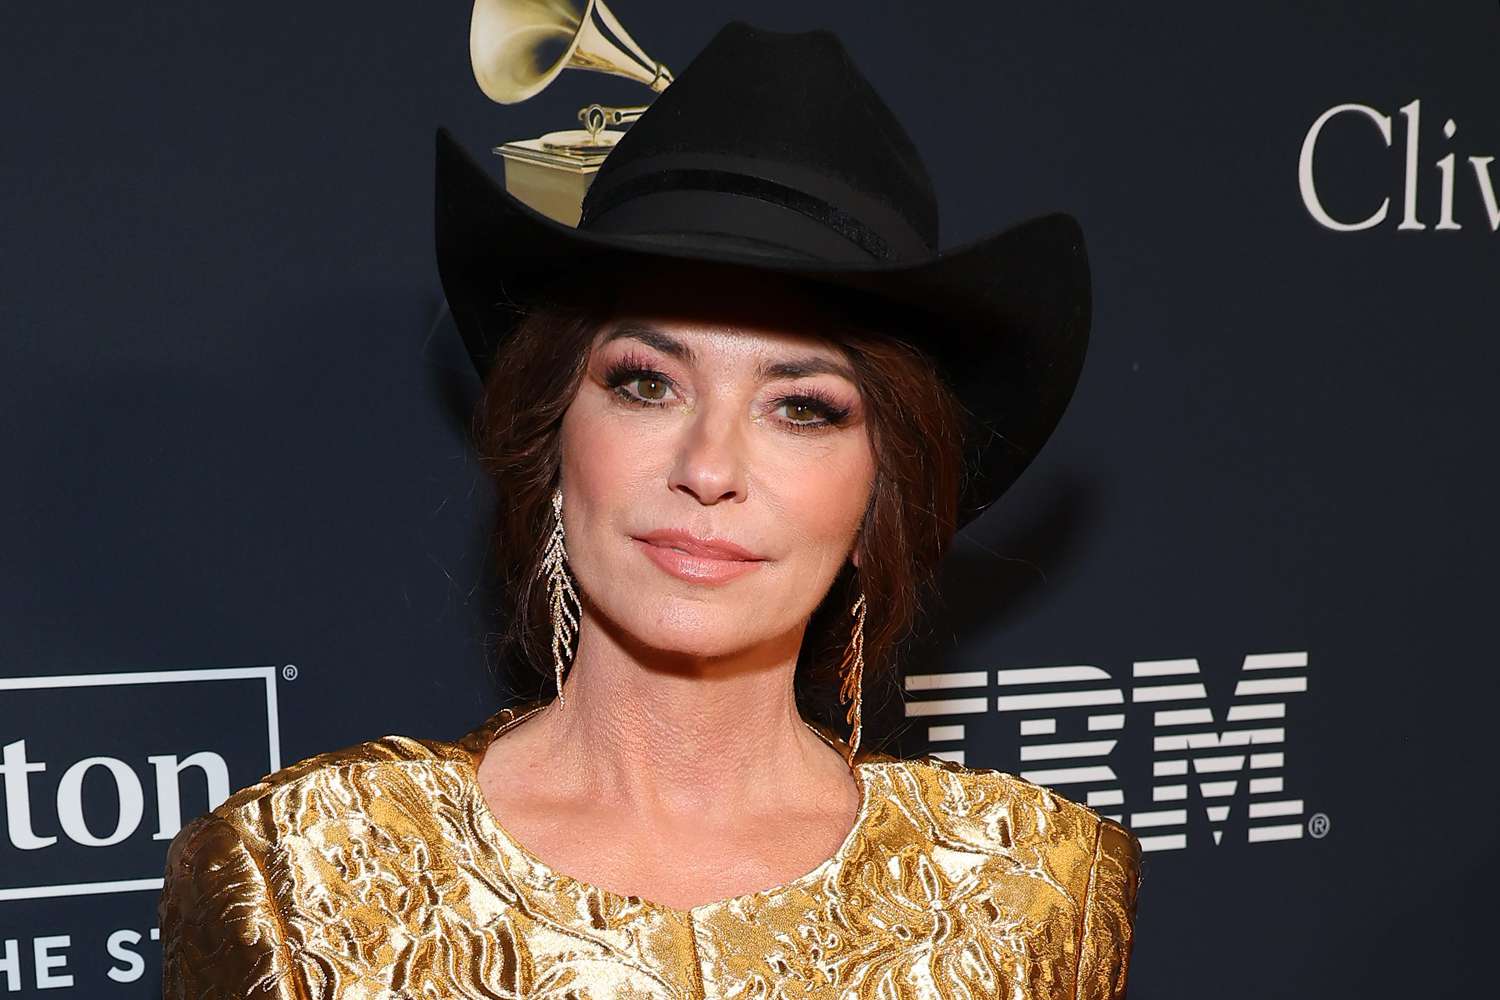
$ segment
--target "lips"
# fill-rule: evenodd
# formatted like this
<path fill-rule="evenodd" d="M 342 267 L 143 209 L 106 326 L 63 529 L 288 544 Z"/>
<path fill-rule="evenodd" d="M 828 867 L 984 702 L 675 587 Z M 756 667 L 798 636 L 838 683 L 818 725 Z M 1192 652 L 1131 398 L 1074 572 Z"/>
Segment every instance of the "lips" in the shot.
<path fill-rule="evenodd" d="M 745 548 L 723 539 L 702 539 L 679 530 L 663 529 L 646 534 L 635 536 L 638 540 L 657 547 L 676 550 L 696 558 L 743 562 L 757 562 L 763 559 Z"/>
<path fill-rule="evenodd" d="M 642 554 L 664 572 L 680 580 L 696 585 L 719 586 L 757 570 L 767 560 L 725 539 L 703 539 L 678 530 L 661 530 L 631 538 Z"/>

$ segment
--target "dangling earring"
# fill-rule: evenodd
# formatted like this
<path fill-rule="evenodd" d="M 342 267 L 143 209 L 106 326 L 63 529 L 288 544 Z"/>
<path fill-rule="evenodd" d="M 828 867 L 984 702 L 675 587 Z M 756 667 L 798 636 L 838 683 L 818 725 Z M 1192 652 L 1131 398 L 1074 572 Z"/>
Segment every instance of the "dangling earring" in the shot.
<path fill-rule="evenodd" d="M 571 661 L 572 641 L 578 630 L 581 605 L 566 570 L 565 534 L 562 519 L 562 492 L 559 487 L 552 496 L 553 526 L 548 537 L 538 577 L 545 581 L 552 624 L 551 647 L 555 671 L 558 706 L 564 705 L 563 690 L 564 655 Z M 579 610 L 576 614 L 569 607 L 569 602 Z"/>
<path fill-rule="evenodd" d="M 846 715 L 846 721 L 851 725 L 850 758 L 852 762 L 860 744 L 862 725 L 862 674 L 864 663 L 863 653 L 866 604 L 865 597 L 862 592 L 850 611 L 855 619 L 851 639 L 839 668 L 839 672 L 842 680 L 839 697 L 841 705 L 853 701 Z"/>

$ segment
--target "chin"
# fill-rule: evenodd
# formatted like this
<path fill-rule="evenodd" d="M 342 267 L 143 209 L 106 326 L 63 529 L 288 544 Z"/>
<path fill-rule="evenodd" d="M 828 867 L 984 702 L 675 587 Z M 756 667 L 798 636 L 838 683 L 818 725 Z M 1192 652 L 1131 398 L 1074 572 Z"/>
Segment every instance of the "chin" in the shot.
<path fill-rule="evenodd" d="M 749 575 L 717 584 L 701 584 L 677 579 L 641 558 L 634 550 L 627 560 L 599 566 L 600 578 L 609 582 L 600 589 L 588 588 L 596 612 L 634 642 L 665 654 L 701 657 L 727 656 L 763 642 L 791 627 L 790 623 L 770 620 L 763 609 L 784 607 L 786 597 L 779 577 L 766 574 L 769 566 Z"/>
<path fill-rule="evenodd" d="M 739 608 L 758 606 L 756 602 L 718 590 L 705 594 L 684 594 L 670 588 L 650 588 L 642 586 L 616 595 L 603 595 L 607 603 L 595 601 L 596 608 L 611 624 L 633 642 L 665 654 L 700 657 L 713 657 L 731 654 L 769 637 L 759 635 L 767 623 L 763 620 L 741 622 Z M 609 600 L 609 596 L 619 597 L 617 601 Z"/>
<path fill-rule="evenodd" d="M 719 593 L 708 595 L 685 595 L 678 593 L 656 593 L 648 603 L 642 602 L 635 617 L 638 638 L 646 644 L 662 650 L 702 656 L 720 655 L 734 651 L 747 643 L 734 611 L 739 603 L 730 604 L 726 595 Z"/>

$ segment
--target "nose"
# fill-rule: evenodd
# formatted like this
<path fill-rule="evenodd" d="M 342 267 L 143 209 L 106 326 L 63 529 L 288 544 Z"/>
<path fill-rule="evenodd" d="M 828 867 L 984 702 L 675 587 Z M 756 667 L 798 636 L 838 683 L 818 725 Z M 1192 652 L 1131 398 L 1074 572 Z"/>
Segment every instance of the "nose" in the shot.
<path fill-rule="evenodd" d="M 724 502 L 743 502 L 746 498 L 744 442 L 740 425 L 728 406 L 704 405 L 684 426 L 668 481 L 669 488 L 689 495 L 705 506 Z"/>

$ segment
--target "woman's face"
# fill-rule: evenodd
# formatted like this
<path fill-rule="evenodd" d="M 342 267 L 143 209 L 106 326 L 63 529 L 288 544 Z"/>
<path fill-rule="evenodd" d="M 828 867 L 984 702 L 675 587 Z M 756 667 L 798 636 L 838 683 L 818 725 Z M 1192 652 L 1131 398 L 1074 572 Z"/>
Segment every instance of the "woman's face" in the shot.
<path fill-rule="evenodd" d="M 863 404 L 845 353 L 817 337 L 829 320 L 819 306 L 769 278 L 749 274 L 676 276 L 680 280 L 633 286 L 596 337 L 578 393 L 564 417 L 561 440 L 564 519 L 570 568 L 597 615 L 647 648 L 694 657 L 724 656 L 757 647 L 783 652 L 796 646 L 803 628 L 853 550 L 876 470 Z"/>

